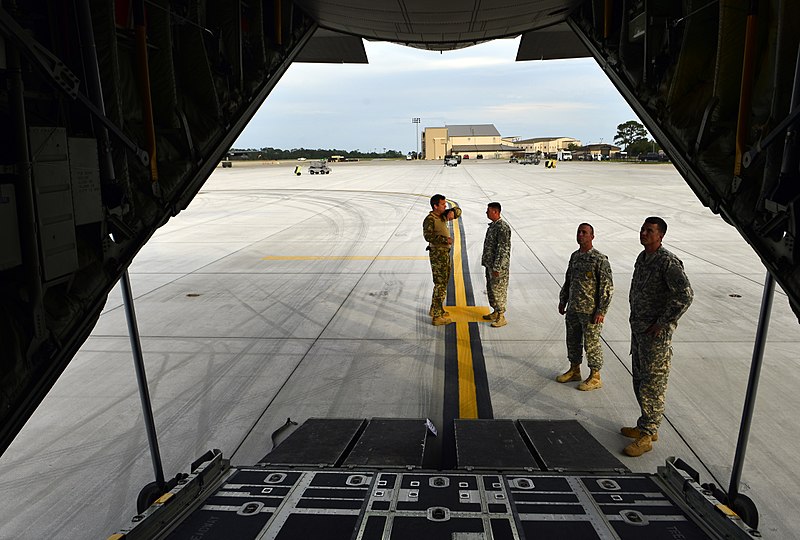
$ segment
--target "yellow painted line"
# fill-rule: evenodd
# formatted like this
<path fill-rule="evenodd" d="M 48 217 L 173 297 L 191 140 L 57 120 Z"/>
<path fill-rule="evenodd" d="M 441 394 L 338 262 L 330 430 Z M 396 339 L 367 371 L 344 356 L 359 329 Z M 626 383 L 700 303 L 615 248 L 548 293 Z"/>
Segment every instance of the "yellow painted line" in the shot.
<path fill-rule="evenodd" d="M 267 256 L 260 259 L 263 260 L 284 261 L 301 260 L 343 260 L 362 261 L 385 260 L 428 260 L 428 256 Z"/>
<path fill-rule="evenodd" d="M 469 321 L 460 316 L 461 320 L 454 319 L 456 326 L 456 340 L 459 390 L 459 417 L 475 419 L 478 417 L 476 389 L 469 329 Z M 467 308 L 463 269 L 460 228 L 458 223 L 453 222 L 453 259 L 455 294 L 455 306 L 447 308 L 453 316 L 463 308 Z"/>
<path fill-rule="evenodd" d="M 481 317 L 491 312 L 491 308 L 487 306 L 445 306 L 446 311 L 450 314 L 449 318 L 453 320 L 456 324 L 461 323 L 479 322 L 486 323 L 488 322 Z"/>

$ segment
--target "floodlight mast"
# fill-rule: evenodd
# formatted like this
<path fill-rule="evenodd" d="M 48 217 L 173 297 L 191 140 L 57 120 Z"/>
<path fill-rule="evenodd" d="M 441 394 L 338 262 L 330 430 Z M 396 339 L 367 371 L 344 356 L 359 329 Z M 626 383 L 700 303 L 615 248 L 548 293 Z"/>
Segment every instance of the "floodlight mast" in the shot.
<path fill-rule="evenodd" d="M 415 118 L 412 118 L 412 123 L 416 124 L 416 150 L 415 159 L 419 159 L 419 126 L 421 118 L 417 117 L 413 117 Z"/>

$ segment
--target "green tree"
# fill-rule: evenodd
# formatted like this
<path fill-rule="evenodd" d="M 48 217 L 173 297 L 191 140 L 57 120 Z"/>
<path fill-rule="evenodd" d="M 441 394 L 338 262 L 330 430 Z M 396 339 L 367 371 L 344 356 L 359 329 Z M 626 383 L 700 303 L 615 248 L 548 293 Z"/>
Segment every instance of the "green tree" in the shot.
<path fill-rule="evenodd" d="M 626 152 L 631 145 L 640 141 L 644 141 L 647 142 L 647 131 L 643 125 L 636 121 L 631 120 L 617 126 L 617 133 L 614 138 L 614 142 L 620 144 Z"/>
<path fill-rule="evenodd" d="M 659 145 L 652 139 L 648 139 L 644 138 L 633 143 L 628 146 L 626 150 L 630 156 L 634 156 L 645 153 L 657 152 L 661 149 Z"/>

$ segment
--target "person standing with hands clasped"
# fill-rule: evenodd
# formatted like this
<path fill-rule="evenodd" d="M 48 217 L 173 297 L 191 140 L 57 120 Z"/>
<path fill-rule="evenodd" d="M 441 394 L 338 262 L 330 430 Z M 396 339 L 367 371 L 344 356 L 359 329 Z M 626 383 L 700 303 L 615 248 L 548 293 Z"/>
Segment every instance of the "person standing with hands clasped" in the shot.
<path fill-rule="evenodd" d="M 486 268 L 486 279 L 488 299 L 493 312 L 482 317 L 486 320 L 491 320 L 491 326 L 495 328 L 505 326 L 507 322 L 504 316 L 506 309 L 511 247 L 511 233 L 510 226 L 501 218 L 501 204 L 497 202 L 488 203 L 486 214 L 491 222 L 485 236 L 481 264 Z"/>
<path fill-rule="evenodd" d="M 662 241 L 667 229 L 667 223 L 659 217 L 647 217 L 640 230 L 640 242 L 644 249 L 636 259 L 629 296 L 631 337 L 632 379 L 635 396 L 639 404 L 641 414 L 635 427 L 622 427 L 620 431 L 625 436 L 636 440 L 622 450 L 628 456 L 637 457 L 652 449 L 652 442 L 658 440 L 658 429 L 664 414 L 667 383 L 670 370 L 672 353 L 671 340 L 678 321 L 691 304 L 694 294 L 680 259 L 662 247 Z"/>
<path fill-rule="evenodd" d="M 558 310 L 565 317 L 567 357 L 570 363 L 570 369 L 556 378 L 557 382 L 562 383 L 581 380 L 582 347 L 585 352 L 590 373 L 587 379 L 579 384 L 577 389 L 585 391 L 602 388 L 600 373 L 603 363 L 603 353 L 600 339 L 604 318 L 609 306 L 613 292 L 613 283 L 611 267 L 606 256 L 593 248 L 594 231 L 593 226 L 587 223 L 580 223 L 575 237 L 580 248 L 571 254 L 564 283 L 561 289 Z"/>
<path fill-rule="evenodd" d="M 450 252 L 453 241 L 450 234 L 446 212 L 453 216 L 450 220 L 460 217 L 461 209 L 457 207 L 448 210 L 445 195 L 435 194 L 430 198 L 431 211 L 423 221 L 423 235 L 428 244 L 429 258 L 431 266 L 434 286 L 429 314 L 432 318 L 432 324 L 436 326 L 448 324 L 452 322 L 443 306 L 446 299 L 446 292 L 450 274 Z"/>

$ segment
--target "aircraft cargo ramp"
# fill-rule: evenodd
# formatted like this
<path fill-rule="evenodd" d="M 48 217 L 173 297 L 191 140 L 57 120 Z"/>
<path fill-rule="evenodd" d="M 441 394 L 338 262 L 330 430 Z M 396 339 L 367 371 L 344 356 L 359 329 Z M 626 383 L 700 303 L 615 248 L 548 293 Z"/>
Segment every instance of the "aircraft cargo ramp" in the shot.
<path fill-rule="evenodd" d="M 181 483 L 132 521 L 131 525 L 111 538 L 130 540 L 167 538 L 172 540 L 273 538 L 281 540 L 311 538 L 331 540 L 418 540 L 554 538 L 587 539 L 619 538 L 748 539 L 761 537 L 698 483 L 699 475 L 680 460 L 669 460 L 655 475 L 632 474 L 576 421 L 524 420 L 455 420 L 456 471 L 425 470 L 430 453 L 425 443 L 437 436 L 428 419 L 389 419 L 309 419 L 254 467 L 231 467 L 219 452 L 208 452 Z"/>

